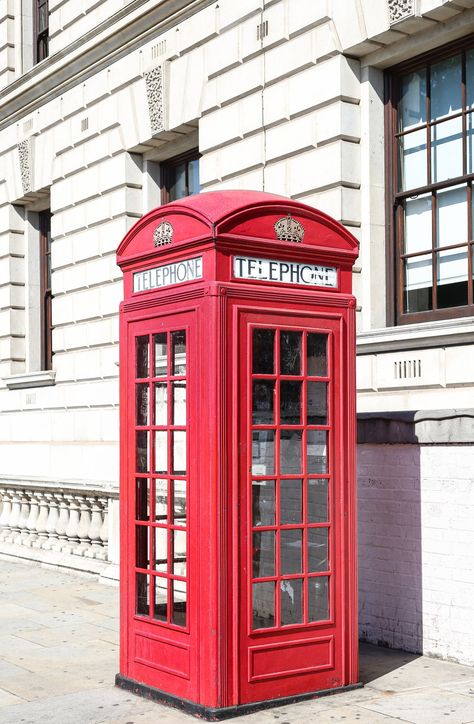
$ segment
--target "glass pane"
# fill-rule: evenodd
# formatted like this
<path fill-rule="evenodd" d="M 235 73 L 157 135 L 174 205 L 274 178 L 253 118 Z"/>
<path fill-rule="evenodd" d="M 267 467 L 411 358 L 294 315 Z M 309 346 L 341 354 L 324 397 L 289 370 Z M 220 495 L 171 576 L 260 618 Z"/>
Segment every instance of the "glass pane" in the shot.
<path fill-rule="evenodd" d="M 467 173 L 473 173 L 474 165 L 474 115 L 472 112 L 467 115 L 466 120 L 466 140 L 467 162 Z"/>
<path fill-rule="evenodd" d="M 266 582 L 254 583 L 252 587 L 252 628 L 254 629 L 274 627 L 275 623 L 275 604 L 274 600 L 275 584 L 273 581 Z"/>
<path fill-rule="evenodd" d="M 186 164 L 182 163 L 168 168 L 170 182 L 169 195 L 169 200 L 172 201 L 183 198 L 187 195 L 186 190 Z"/>
<path fill-rule="evenodd" d="M 302 592 L 302 579 L 292 579 L 290 580 L 284 580 L 280 581 L 280 594 L 281 616 L 281 626 L 302 623 L 303 621 Z"/>
<path fill-rule="evenodd" d="M 412 189 L 421 187 L 427 185 L 427 130 L 424 128 L 419 130 L 411 132 L 399 138 L 399 180 L 400 190 Z"/>
<path fill-rule="evenodd" d="M 154 377 L 160 377 L 167 376 L 167 333 L 161 333 L 154 335 L 155 363 Z"/>
<path fill-rule="evenodd" d="M 260 480 L 252 482 L 252 498 L 253 526 L 266 526 L 275 524 L 275 480 Z"/>
<path fill-rule="evenodd" d="M 136 431 L 136 468 L 137 472 L 149 472 L 148 435 L 150 434 L 146 431 Z"/>
<path fill-rule="evenodd" d="M 168 387 L 166 383 L 155 384 L 155 418 L 154 425 L 167 425 L 168 421 L 167 414 L 168 392 Z"/>
<path fill-rule="evenodd" d="M 286 375 L 297 375 L 301 374 L 301 346 L 302 332 L 284 331 L 280 332 L 280 373 Z"/>
<path fill-rule="evenodd" d="M 280 433 L 280 470 L 281 474 L 298 474 L 302 472 L 302 461 L 301 448 L 302 432 L 295 430 L 282 430 Z"/>
<path fill-rule="evenodd" d="M 148 425 L 149 397 L 149 386 L 146 382 L 145 384 L 136 384 L 136 426 L 143 426 Z"/>
<path fill-rule="evenodd" d="M 172 620 L 173 624 L 184 627 L 186 626 L 187 602 L 187 586 L 186 581 L 181 581 L 175 580 L 172 585 L 173 587 L 173 597 Z"/>
<path fill-rule="evenodd" d="M 280 524 L 283 525 L 302 522 L 302 479 L 282 479 L 280 482 Z"/>
<path fill-rule="evenodd" d="M 400 130 L 406 130 L 410 128 L 426 122 L 426 70 L 422 69 L 405 76 L 402 80 L 401 89 L 401 96 L 398 109 L 400 122 Z"/>
<path fill-rule="evenodd" d="M 185 474 L 187 465 L 186 454 L 186 430 L 176 431 L 172 432 L 173 448 L 173 472 L 176 474 Z"/>
<path fill-rule="evenodd" d="M 275 382 L 272 380 L 254 380 L 252 384 L 252 424 L 271 424 L 274 420 L 274 400 Z"/>
<path fill-rule="evenodd" d="M 149 340 L 148 336 L 136 337 L 136 378 L 144 378 L 148 377 L 149 365 Z"/>
<path fill-rule="evenodd" d="M 174 487 L 173 501 L 174 509 L 174 524 L 185 526 L 186 524 L 187 503 L 186 496 L 186 480 L 174 480 Z"/>
<path fill-rule="evenodd" d="M 186 333 L 183 329 L 181 331 L 172 332 L 173 360 L 173 375 L 186 375 Z"/>
<path fill-rule="evenodd" d="M 157 479 L 155 482 L 155 519 L 158 521 L 166 521 L 168 516 L 168 484 L 166 479 Z"/>
<path fill-rule="evenodd" d="M 467 247 L 438 252 L 437 257 L 437 304 L 439 308 L 446 308 L 465 305 L 468 303 L 468 266 Z"/>
<path fill-rule="evenodd" d="M 308 619 L 310 622 L 323 620 L 327 620 L 329 617 L 329 598 L 328 585 L 329 577 L 325 576 L 310 578 L 308 581 Z"/>
<path fill-rule="evenodd" d="M 136 529 L 136 567 L 141 568 L 148 568 L 149 564 L 149 542 L 148 533 L 149 527 L 137 524 Z"/>
<path fill-rule="evenodd" d="M 308 528 L 308 572 L 314 572 L 325 571 L 329 569 L 328 544 L 328 528 Z"/>
<path fill-rule="evenodd" d="M 155 591 L 154 618 L 158 620 L 166 622 L 167 620 L 167 608 L 168 592 L 167 588 L 168 584 L 167 579 L 159 577 L 155 577 Z"/>
<path fill-rule="evenodd" d="M 474 50 L 470 50 L 466 52 L 466 104 L 467 108 L 474 108 Z"/>
<path fill-rule="evenodd" d="M 307 333 L 307 374 L 310 376 L 327 376 L 327 341 L 328 337 L 326 334 L 312 333 Z"/>
<path fill-rule="evenodd" d="M 168 433 L 165 431 L 155 431 L 155 471 L 158 472 L 164 473 L 168 471 L 168 456 L 167 437 Z"/>
<path fill-rule="evenodd" d="M 173 532 L 173 574 L 185 577 L 186 575 L 186 546 L 187 542 L 186 535 L 187 535 L 185 530 L 179 530 L 175 529 Z"/>
<path fill-rule="evenodd" d="M 432 245 L 432 213 L 431 206 L 432 202 L 431 195 L 427 195 L 412 199 L 408 199 L 405 203 L 405 253 L 417 253 L 415 252 L 431 249 Z"/>
<path fill-rule="evenodd" d="M 301 398 L 302 382 L 292 381 L 280 381 L 280 423 L 289 425 L 294 424 L 301 424 Z"/>
<path fill-rule="evenodd" d="M 136 614 L 148 616 L 150 612 L 149 603 L 149 586 L 148 577 L 146 574 L 138 573 L 136 575 Z"/>
<path fill-rule="evenodd" d="M 404 278 L 405 292 L 404 307 L 406 312 L 415 312 L 428 310 L 432 308 L 432 258 L 431 254 L 410 258 L 404 262 Z"/>
<path fill-rule="evenodd" d="M 149 520 L 149 480 L 145 478 L 138 478 L 136 481 L 136 520 Z"/>
<path fill-rule="evenodd" d="M 272 430 L 261 430 L 252 432 L 252 474 L 257 475 L 266 475 L 274 473 L 275 465 L 275 432 Z"/>
<path fill-rule="evenodd" d="M 326 473 L 328 469 L 327 442 L 327 431 L 312 430 L 308 430 L 307 435 L 307 472 L 311 473 L 322 474 Z"/>
<path fill-rule="evenodd" d="M 186 381 L 173 382 L 173 425 L 186 425 Z"/>
<path fill-rule="evenodd" d="M 270 329 L 254 329 L 252 339 L 252 372 L 255 374 L 274 374 L 274 345 L 275 331 Z"/>
<path fill-rule="evenodd" d="M 329 481 L 326 479 L 310 479 L 308 482 L 308 522 L 312 523 L 329 522 L 328 490 L 328 485 Z"/>
<path fill-rule="evenodd" d="M 157 527 L 155 530 L 155 570 L 162 572 L 167 572 L 168 568 L 167 562 L 168 560 L 168 529 L 166 528 Z"/>
<path fill-rule="evenodd" d="M 436 206 L 437 218 L 437 247 L 467 242 L 468 234 L 467 223 L 468 219 L 467 206 L 467 187 L 464 185 L 443 190 L 437 191 L 437 202 Z"/>
<path fill-rule="evenodd" d="M 289 574 L 300 573 L 302 570 L 302 529 L 282 529 L 280 532 L 280 574 Z"/>
<path fill-rule="evenodd" d="M 327 390 L 328 384 L 325 382 L 310 382 L 307 383 L 307 423 L 310 424 L 326 425 L 328 421 L 327 408 Z"/>
<path fill-rule="evenodd" d="M 461 107 L 461 55 L 455 55 L 431 66 L 431 76 L 430 80 L 431 90 L 431 120 L 435 120 L 460 111 Z"/>
<path fill-rule="evenodd" d="M 275 575 L 275 531 L 262 531 L 253 533 L 253 577 L 257 578 Z"/>
<path fill-rule="evenodd" d="M 200 189 L 199 168 L 199 159 L 194 159 L 188 163 L 188 186 L 189 194 L 191 195 L 199 193 Z"/>
<path fill-rule="evenodd" d="M 462 119 L 459 117 L 438 124 L 431 129 L 431 174 L 433 183 L 463 175 L 462 152 Z"/>

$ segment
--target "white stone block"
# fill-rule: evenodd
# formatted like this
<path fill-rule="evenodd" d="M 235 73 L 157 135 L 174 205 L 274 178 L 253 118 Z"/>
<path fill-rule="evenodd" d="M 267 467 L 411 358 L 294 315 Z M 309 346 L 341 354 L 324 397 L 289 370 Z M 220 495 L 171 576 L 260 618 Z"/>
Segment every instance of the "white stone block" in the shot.
<path fill-rule="evenodd" d="M 436 387 L 445 385 L 445 351 L 441 349 L 428 349 L 382 354 L 377 355 L 376 366 L 376 385 L 378 389 L 390 389 L 432 386 Z"/>
<path fill-rule="evenodd" d="M 315 36 L 315 30 L 305 33 L 266 52 L 265 57 L 265 79 L 267 83 L 283 78 L 288 75 L 293 73 L 299 69 L 303 69 L 315 63 L 316 59 Z"/>
<path fill-rule="evenodd" d="M 221 31 L 225 28 L 241 22 L 249 16 L 259 16 L 261 11 L 261 4 L 260 0 L 241 0 L 237 3 L 233 0 L 223 0 L 219 2 L 218 25 Z"/>
<path fill-rule="evenodd" d="M 64 93 L 61 97 L 61 115 L 63 119 L 65 119 L 81 110 L 83 110 L 85 106 L 84 101 L 84 90 L 82 84 L 78 84 Z"/>
<path fill-rule="evenodd" d="M 293 121 L 281 124 L 270 129 L 266 133 L 266 157 L 268 161 L 289 156 L 303 150 L 308 150 L 316 146 L 316 115 L 313 113 L 294 119 Z"/>
<path fill-rule="evenodd" d="M 466 345 L 460 347 L 452 346 L 446 347 L 445 351 L 446 369 L 446 385 L 452 385 L 458 384 L 461 385 L 468 383 L 474 383 L 474 349 L 472 345 Z"/>
<path fill-rule="evenodd" d="M 239 28 L 232 28 L 232 29 L 222 33 L 208 41 L 204 48 L 204 64 L 205 76 L 209 77 L 225 70 L 233 67 L 241 62 L 241 56 L 239 44 Z"/>
<path fill-rule="evenodd" d="M 325 143 L 332 140 L 339 139 L 358 141 L 361 133 L 360 114 L 360 109 L 359 105 L 338 101 L 320 109 L 316 113 L 316 140 L 318 144 Z"/>
<path fill-rule="evenodd" d="M 225 104 L 232 100 L 248 95 L 263 87 L 263 58 L 260 56 L 242 64 L 235 68 L 217 77 L 216 81 L 217 89 L 217 100 L 219 105 Z"/>
<path fill-rule="evenodd" d="M 261 93 L 255 93 L 236 102 L 204 116 L 200 121 L 199 132 L 199 143 L 201 152 L 241 139 L 246 135 L 261 128 L 262 120 L 262 100 Z"/>
<path fill-rule="evenodd" d="M 251 168 L 259 165 L 263 165 L 264 159 L 263 134 L 260 134 L 252 136 L 239 142 L 210 153 L 205 156 L 205 163 L 202 164 L 200 177 L 203 184 L 213 181 L 217 178 L 221 179 L 241 172 L 245 172 Z"/>
<path fill-rule="evenodd" d="M 288 25 L 290 37 L 291 37 L 328 20 L 329 16 L 328 0 L 318 0 L 318 2 L 288 2 Z"/>
<path fill-rule="evenodd" d="M 180 53 L 184 53 L 192 49 L 198 45 L 202 46 L 212 38 L 216 36 L 218 31 L 218 21 L 219 13 L 214 4 L 212 4 L 180 23 L 176 31 L 176 50 Z"/>

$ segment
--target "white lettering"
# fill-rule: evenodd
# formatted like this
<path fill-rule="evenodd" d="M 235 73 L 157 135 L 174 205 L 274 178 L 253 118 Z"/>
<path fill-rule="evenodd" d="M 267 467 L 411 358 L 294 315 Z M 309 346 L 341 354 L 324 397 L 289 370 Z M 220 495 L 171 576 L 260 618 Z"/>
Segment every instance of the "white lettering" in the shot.
<path fill-rule="evenodd" d="M 134 273 L 133 278 L 133 292 L 138 292 L 150 290 L 195 280 L 203 277 L 203 272 L 202 257 L 195 258 L 160 266 L 153 269 Z"/>
<path fill-rule="evenodd" d="M 338 272 L 336 267 L 328 267 L 304 263 L 290 262 L 239 256 L 234 256 L 233 261 L 233 277 L 239 279 L 248 279 L 311 286 L 319 286 L 337 288 L 338 284 Z"/>

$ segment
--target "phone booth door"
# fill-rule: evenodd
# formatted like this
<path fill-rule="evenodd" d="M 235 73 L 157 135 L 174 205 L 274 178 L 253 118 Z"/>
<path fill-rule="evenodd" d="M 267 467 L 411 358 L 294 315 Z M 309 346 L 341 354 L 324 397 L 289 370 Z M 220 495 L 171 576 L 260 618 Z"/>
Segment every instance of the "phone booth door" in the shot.
<path fill-rule="evenodd" d="M 338 360 L 341 353 L 340 318 L 261 314 L 244 315 L 241 331 L 241 380 L 247 381 L 241 395 L 240 426 L 241 459 L 240 464 L 240 510 L 246 512 L 240 535 L 241 578 L 240 677 L 241 701 L 251 702 L 337 687 L 343 682 L 343 649 L 341 553 L 342 520 L 341 493 L 340 407 L 336 392 L 343 384 Z"/>
<path fill-rule="evenodd" d="M 192 401 L 188 394 L 194 374 L 192 314 L 177 314 L 170 318 L 137 321 L 128 325 L 128 437 L 128 499 L 131 503 L 127 511 L 127 565 L 130 572 L 126 600 L 131 625 L 122 646 L 122 654 L 128 658 L 127 668 L 137 681 L 153 678 L 152 685 L 184 697 L 193 695 L 196 673 L 191 654 L 193 650 L 191 638 L 193 613 L 192 609 L 193 589 L 191 584 L 193 563 L 189 556 L 190 519 L 193 502 L 193 465 L 190 459 L 192 451 L 190 423 Z"/>

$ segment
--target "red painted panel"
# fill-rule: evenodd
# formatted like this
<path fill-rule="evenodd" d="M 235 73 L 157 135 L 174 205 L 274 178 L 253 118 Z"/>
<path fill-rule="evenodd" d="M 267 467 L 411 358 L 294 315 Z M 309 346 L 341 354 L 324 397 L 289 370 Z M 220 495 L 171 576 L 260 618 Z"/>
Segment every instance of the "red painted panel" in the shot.
<path fill-rule="evenodd" d="M 135 637 L 135 661 L 140 664 L 151 667 L 170 674 L 187 679 L 190 677 L 190 651 L 188 645 L 181 644 L 171 639 L 150 634 L 137 634 Z"/>
<path fill-rule="evenodd" d="M 315 639 L 303 640 L 294 639 L 284 644 L 268 644 L 260 647 L 256 646 L 249 649 L 249 681 L 253 682 L 292 675 L 305 674 L 332 668 L 334 664 L 334 636 L 327 636 Z"/>

